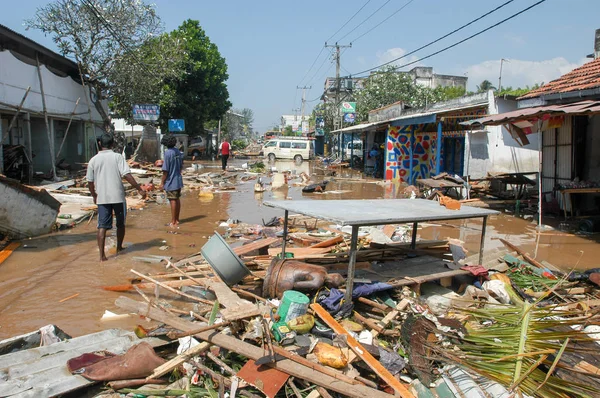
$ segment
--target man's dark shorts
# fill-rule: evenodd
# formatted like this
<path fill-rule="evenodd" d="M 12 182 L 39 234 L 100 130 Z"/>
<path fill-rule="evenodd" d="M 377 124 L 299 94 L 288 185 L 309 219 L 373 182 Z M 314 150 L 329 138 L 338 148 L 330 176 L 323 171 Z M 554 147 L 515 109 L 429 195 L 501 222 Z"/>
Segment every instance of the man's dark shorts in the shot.
<path fill-rule="evenodd" d="M 177 189 L 179 190 L 167 191 L 166 192 L 165 190 L 167 199 L 171 200 L 175 200 L 180 198 L 181 196 L 181 189 Z"/>
<path fill-rule="evenodd" d="M 125 226 L 126 211 L 126 207 L 124 203 L 115 203 L 111 204 L 98 204 L 98 229 L 112 229 L 113 213 L 114 213 L 116 220 L 116 227 L 120 228 Z"/>

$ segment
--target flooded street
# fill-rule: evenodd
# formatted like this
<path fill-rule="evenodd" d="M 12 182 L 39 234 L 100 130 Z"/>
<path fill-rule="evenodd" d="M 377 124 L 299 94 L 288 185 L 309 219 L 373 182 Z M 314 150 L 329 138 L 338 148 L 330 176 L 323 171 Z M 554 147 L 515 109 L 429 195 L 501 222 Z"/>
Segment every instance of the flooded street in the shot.
<path fill-rule="evenodd" d="M 127 283 L 134 276 L 129 270 L 133 268 L 139 271 L 156 273 L 164 270 L 164 266 L 133 261 L 133 257 L 147 255 L 167 255 L 178 259 L 197 252 L 218 227 L 219 223 L 229 218 L 255 224 L 283 215 L 281 211 L 263 206 L 261 201 L 274 199 L 305 200 L 357 199 L 394 198 L 398 196 L 397 187 L 367 180 L 356 182 L 345 175 L 327 186 L 327 191 L 340 193 L 303 194 L 299 186 L 255 195 L 253 188 L 255 180 L 238 185 L 236 191 L 215 194 L 213 199 L 199 198 L 198 191 L 186 191 L 182 199 L 182 224 L 176 234 L 164 225 L 170 220 L 169 206 L 152 203 L 142 210 L 133 210 L 127 215 L 126 251 L 117 257 L 109 250 L 109 262 L 99 264 L 96 243 L 96 217 L 89 225 L 85 222 L 72 229 L 29 240 L 0 266 L 0 339 L 32 331 L 52 322 L 69 334 L 76 336 L 112 327 L 130 328 L 143 321 L 136 317 L 123 321 L 104 322 L 99 320 L 106 309 L 117 312 L 114 302 L 122 293 L 104 291 L 101 286 Z M 506 215 L 498 215 L 489 218 L 486 242 L 486 249 L 502 246 L 498 238 L 504 238 L 527 251 L 540 261 L 547 261 L 564 269 L 599 267 L 600 250 L 595 238 L 570 235 L 557 230 L 537 233 L 533 223 Z M 468 251 L 477 252 L 479 248 L 481 222 L 464 220 L 424 226 L 419 231 L 419 238 L 434 239 L 458 238 L 465 241 Z M 300 165 L 282 162 L 277 164 L 278 170 L 292 169 L 293 174 L 310 171 L 308 161 Z M 215 163 L 208 163 L 204 171 L 218 171 Z M 236 160 L 232 165 L 239 165 L 246 161 Z M 126 295 L 137 298 L 137 293 L 133 292 Z M 160 250 L 160 246 L 168 246 L 168 250 Z M 60 301 L 76 294 L 71 300 Z"/>

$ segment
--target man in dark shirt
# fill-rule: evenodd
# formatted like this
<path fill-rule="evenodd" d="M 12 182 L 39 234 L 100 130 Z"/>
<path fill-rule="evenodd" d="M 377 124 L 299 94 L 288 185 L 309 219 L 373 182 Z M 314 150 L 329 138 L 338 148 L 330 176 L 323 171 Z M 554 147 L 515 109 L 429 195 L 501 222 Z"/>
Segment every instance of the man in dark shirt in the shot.
<path fill-rule="evenodd" d="M 183 165 L 183 154 L 175 147 L 177 143 L 177 138 L 171 135 L 167 135 L 161 140 L 161 144 L 167 147 L 164 155 L 164 159 L 162 168 L 163 174 L 161 182 L 161 187 L 165 190 L 167 198 L 170 202 L 171 210 L 171 222 L 167 225 L 175 228 L 179 225 L 179 220 L 181 204 L 180 205 L 181 190 L 183 187 L 183 181 L 181 172 Z"/>

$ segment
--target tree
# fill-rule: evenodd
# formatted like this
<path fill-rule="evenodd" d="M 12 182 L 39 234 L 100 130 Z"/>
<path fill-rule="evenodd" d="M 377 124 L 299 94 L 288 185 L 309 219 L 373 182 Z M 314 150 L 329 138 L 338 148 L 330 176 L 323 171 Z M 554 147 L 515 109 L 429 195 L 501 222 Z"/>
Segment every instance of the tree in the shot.
<path fill-rule="evenodd" d="M 181 41 L 188 57 L 185 74 L 182 78 L 168 82 L 164 91 L 165 96 L 161 102 L 161 114 L 166 117 L 164 123 L 166 128 L 166 118 L 178 118 L 185 119 L 187 131 L 193 133 L 201 133 L 208 121 L 221 119 L 231 106 L 226 81 L 228 79 L 227 66 L 216 45 L 212 43 L 201 27 L 198 20 L 186 20 L 177 30 L 171 32 L 171 36 Z"/>
<path fill-rule="evenodd" d="M 283 135 L 286 136 L 294 136 L 297 134 L 293 132 L 293 129 L 291 125 L 286 125 L 283 131 Z"/>
<path fill-rule="evenodd" d="M 513 89 L 511 86 L 502 88 L 502 90 L 495 93 L 499 96 L 507 95 L 512 96 L 519 97 L 524 95 L 531 91 L 540 87 L 540 84 L 536 84 L 531 87 L 529 86 L 524 87 L 526 88 L 520 88 Z"/>
<path fill-rule="evenodd" d="M 480 92 L 485 92 L 489 90 L 497 90 L 489 80 L 483 80 L 477 87 L 477 92 L 482 93 Z"/>
<path fill-rule="evenodd" d="M 165 81 L 175 81 L 183 77 L 185 70 L 185 64 L 187 60 L 187 56 L 181 41 L 168 34 L 163 34 L 157 37 L 149 39 L 141 46 L 134 50 L 127 53 L 115 62 L 115 72 L 112 79 L 114 86 L 111 93 L 110 107 L 114 114 L 133 122 L 132 105 L 136 103 L 146 103 L 157 104 L 170 102 L 169 91 Z M 143 79 L 139 79 L 139 63 L 150 67 L 150 74 Z"/>
<path fill-rule="evenodd" d="M 55 0 L 46 6 L 38 8 L 34 17 L 25 21 L 26 27 L 38 29 L 51 36 L 64 56 L 71 57 L 78 63 L 82 74 L 90 88 L 90 99 L 103 119 L 104 128 L 107 132 L 111 132 L 110 116 L 103 105 L 105 101 L 111 98 L 117 87 L 156 87 L 156 82 L 162 80 L 161 71 L 169 68 L 155 67 L 162 62 L 170 62 L 170 59 L 152 57 L 152 64 L 146 65 L 136 55 L 141 56 L 138 49 L 148 40 L 156 37 L 162 32 L 161 23 L 153 5 L 146 4 L 143 0 Z M 127 58 L 132 61 L 125 74 L 123 60 Z M 133 101 L 132 96 L 116 96 L 125 101 Z"/>
<path fill-rule="evenodd" d="M 242 126 L 245 133 L 250 137 L 253 133 L 253 129 L 254 115 L 253 110 L 248 108 L 245 108 L 238 112 L 242 115 Z"/>

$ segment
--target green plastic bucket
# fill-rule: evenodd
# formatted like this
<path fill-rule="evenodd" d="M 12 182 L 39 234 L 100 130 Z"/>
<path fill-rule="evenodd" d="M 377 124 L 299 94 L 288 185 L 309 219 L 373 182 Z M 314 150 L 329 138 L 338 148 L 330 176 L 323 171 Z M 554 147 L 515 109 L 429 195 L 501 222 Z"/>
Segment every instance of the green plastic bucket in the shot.
<path fill-rule="evenodd" d="M 286 322 L 286 323 L 292 319 L 294 319 L 306 313 L 310 302 L 309 298 L 304 294 L 293 290 L 289 290 L 284 292 L 280 305 L 278 309 L 278 313 L 282 320 Z"/>

